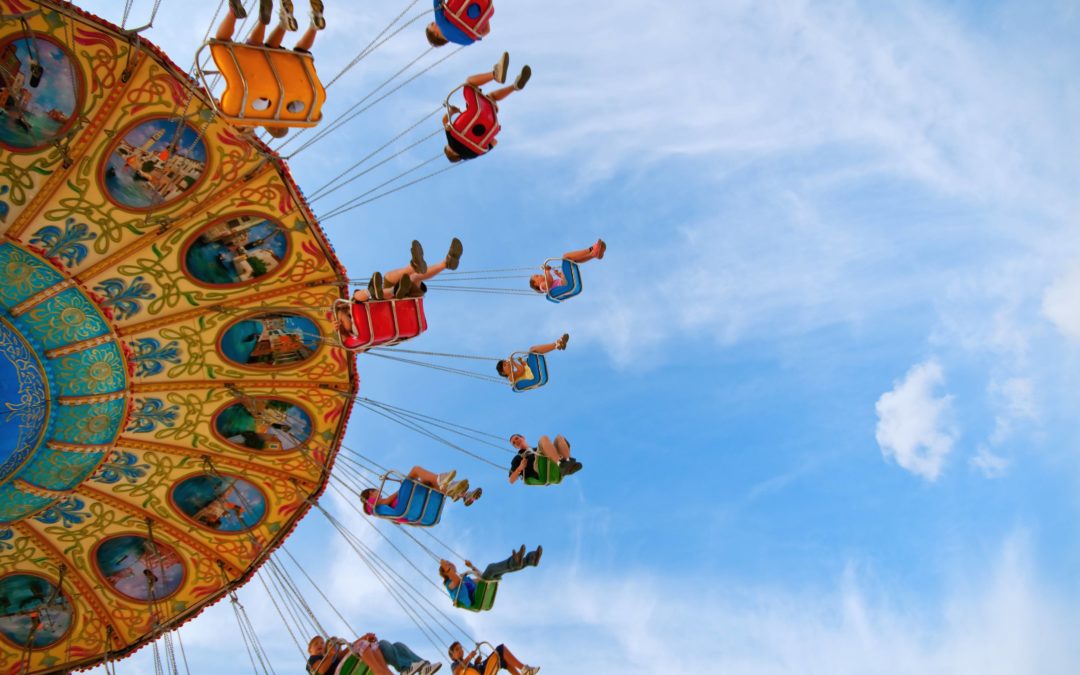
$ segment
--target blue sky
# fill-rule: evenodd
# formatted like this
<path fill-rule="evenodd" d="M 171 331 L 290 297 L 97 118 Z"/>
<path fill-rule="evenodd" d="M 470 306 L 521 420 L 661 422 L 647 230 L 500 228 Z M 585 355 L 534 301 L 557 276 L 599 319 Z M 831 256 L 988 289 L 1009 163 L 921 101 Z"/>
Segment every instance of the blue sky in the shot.
<path fill-rule="evenodd" d="M 1078 468 L 1075 379 L 1080 331 L 1078 72 L 1078 9 L 1066 2 L 581 2 L 499 3 L 490 38 L 458 54 L 292 161 L 294 174 L 307 193 L 433 108 L 466 74 L 485 70 L 503 49 L 536 71 L 530 86 L 501 105 L 503 130 L 496 153 L 324 224 L 353 277 L 404 262 L 409 240 L 419 238 L 435 258 L 454 234 L 466 243 L 462 269 L 525 266 L 603 236 L 610 244 L 607 259 L 584 267 L 586 294 L 559 307 L 528 298 L 432 293 L 428 299 L 430 330 L 415 348 L 496 355 L 571 332 L 570 350 L 551 359 L 552 384 L 522 397 L 481 382 L 369 359 L 360 360 L 364 395 L 498 433 L 566 433 L 586 468 L 560 489 L 512 490 L 499 475 L 358 409 L 347 443 L 389 465 L 453 465 L 486 489 L 476 507 L 448 511 L 439 533 L 479 563 L 522 543 L 544 543 L 542 568 L 507 578 L 495 613 L 465 619 L 470 629 L 554 673 L 1069 673 L 1077 662 Z M 334 591 L 353 623 L 434 654 L 317 514 L 303 524 L 289 545 Z M 402 7 L 332 3 L 315 51 L 321 73 L 334 73 Z M 228 608 L 220 606 L 182 630 L 194 672 L 219 672 L 246 664 Z M 424 48 L 420 34 L 408 30 L 355 68 L 331 90 L 326 114 L 345 109 Z M 151 37 L 180 63 L 188 63 L 213 9 L 191 23 L 189 9 L 167 0 Z M 241 591 L 282 672 L 300 663 L 258 589 Z M 440 151 L 434 139 L 315 206 L 317 214 Z M 152 672 L 145 653 L 125 663 L 126 672 Z M 120 8 L 100 1 L 87 7 L 116 21 Z M 367 537 L 372 533 L 331 500 L 332 508 Z"/>

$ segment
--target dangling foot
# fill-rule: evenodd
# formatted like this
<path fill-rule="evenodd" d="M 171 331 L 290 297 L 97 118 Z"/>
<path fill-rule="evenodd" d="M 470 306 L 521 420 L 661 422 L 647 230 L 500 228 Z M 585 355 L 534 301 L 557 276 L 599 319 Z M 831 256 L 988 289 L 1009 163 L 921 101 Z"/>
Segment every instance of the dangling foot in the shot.
<path fill-rule="evenodd" d="M 521 675 L 536 675 L 540 670 L 539 666 L 535 667 L 526 665 L 523 665 L 521 669 L 520 668 Z"/>
<path fill-rule="evenodd" d="M 428 269 L 428 266 L 424 257 L 423 249 L 419 241 L 413 239 L 411 246 L 411 256 L 410 265 L 417 273 L 422 274 L 426 273 Z"/>
<path fill-rule="evenodd" d="M 229 8 L 235 18 L 240 19 L 245 19 L 247 16 L 247 12 L 243 5 L 243 0 L 229 0 Z"/>
<path fill-rule="evenodd" d="M 273 0 L 260 0 L 259 13 L 259 23 L 267 25 L 272 21 Z"/>
<path fill-rule="evenodd" d="M 322 0 L 311 0 L 311 19 L 312 23 L 317 30 L 321 30 L 325 29 L 326 25 L 325 19 L 323 15 L 324 8 L 324 4 Z"/>
<path fill-rule="evenodd" d="M 404 273 L 394 288 L 394 299 L 403 299 L 409 297 L 409 296 L 413 289 L 413 284 L 410 275 Z"/>
<path fill-rule="evenodd" d="M 510 558 L 511 566 L 515 569 L 521 569 L 524 565 L 525 548 L 523 545 L 520 549 L 512 551 Z"/>
<path fill-rule="evenodd" d="M 293 14 L 294 8 L 292 0 L 280 0 L 279 19 L 280 23 L 285 26 L 288 31 L 296 31 L 298 28 L 298 22 Z"/>
<path fill-rule="evenodd" d="M 492 72 L 495 81 L 501 84 L 506 82 L 506 75 L 509 64 L 509 54 L 505 51 L 499 60 L 494 66 Z"/>
<path fill-rule="evenodd" d="M 593 244 L 592 250 L 596 259 L 603 259 L 604 255 L 606 251 L 606 243 L 602 239 L 598 239 L 594 245 Z"/>
<path fill-rule="evenodd" d="M 437 478 L 437 490 L 445 493 L 448 487 L 456 475 L 456 470 L 451 470 L 451 471 L 439 474 Z"/>
<path fill-rule="evenodd" d="M 533 552 L 528 553 L 525 557 L 525 564 L 529 566 L 538 566 L 543 552 L 542 546 L 538 546 Z"/>
<path fill-rule="evenodd" d="M 561 475 L 568 476 L 580 471 L 583 465 L 574 458 L 568 458 L 559 462 L 559 467 Z"/>
<path fill-rule="evenodd" d="M 469 490 L 469 483 L 467 479 L 463 479 L 452 484 L 446 490 L 446 496 L 454 500 L 459 499 Z"/>
<path fill-rule="evenodd" d="M 519 75 L 516 79 L 514 85 L 515 90 L 519 91 L 523 89 L 531 77 L 531 68 L 529 65 L 525 65 Z"/>
<path fill-rule="evenodd" d="M 466 507 L 470 506 L 478 499 L 482 496 L 482 488 L 477 488 L 470 493 L 465 494 L 463 498 L 463 502 Z"/>
<path fill-rule="evenodd" d="M 565 350 L 569 339 L 569 333 L 565 334 L 556 341 L 556 350 Z"/>
<path fill-rule="evenodd" d="M 383 284 L 383 278 L 380 272 L 374 272 L 371 278 L 368 285 L 369 299 L 378 300 L 384 299 Z"/>
<path fill-rule="evenodd" d="M 460 240 L 455 237 L 452 240 L 449 250 L 445 259 L 445 265 L 447 270 L 455 270 L 459 267 L 460 258 L 463 252 L 463 246 Z"/>

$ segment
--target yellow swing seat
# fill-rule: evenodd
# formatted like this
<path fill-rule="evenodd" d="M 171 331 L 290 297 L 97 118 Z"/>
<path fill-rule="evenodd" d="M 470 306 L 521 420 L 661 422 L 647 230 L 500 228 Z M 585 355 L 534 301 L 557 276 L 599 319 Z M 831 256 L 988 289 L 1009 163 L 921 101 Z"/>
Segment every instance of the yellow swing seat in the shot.
<path fill-rule="evenodd" d="M 321 108 L 326 98 L 325 90 L 316 72 L 312 55 L 306 52 L 219 40 L 209 40 L 202 46 L 209 49 L 214 62 L 226 85 L 217 106 L 219 113 L 234 124 L 291 127 L 314 127 L 322 120 Z M 208 90 L 206 75 L 213 72 L 199 68 L 199 74 Z"/>

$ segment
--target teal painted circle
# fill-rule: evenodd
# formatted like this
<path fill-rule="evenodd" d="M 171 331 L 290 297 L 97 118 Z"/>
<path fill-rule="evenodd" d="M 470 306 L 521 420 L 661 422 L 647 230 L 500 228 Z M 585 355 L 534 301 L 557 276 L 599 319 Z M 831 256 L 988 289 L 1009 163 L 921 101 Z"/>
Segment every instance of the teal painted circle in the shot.
<path fill-rule="evenodd" d="M 21 466 L 38 445 L 47 426 L 49 416 L 48 399 L 48 382 L 41 363 L 28 342 L 12 324 L 0 313 L 0 481 L 4 480 Z"/>

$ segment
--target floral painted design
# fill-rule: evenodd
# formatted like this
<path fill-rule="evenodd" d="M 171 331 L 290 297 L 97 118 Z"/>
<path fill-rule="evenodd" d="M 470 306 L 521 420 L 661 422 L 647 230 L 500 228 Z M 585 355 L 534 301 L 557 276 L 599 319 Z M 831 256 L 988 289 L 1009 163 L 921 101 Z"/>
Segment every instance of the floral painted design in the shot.
<path fill-rule="evenodd" d="M 90 515 L 84 510 L 86 505 L 79 497 L 67 497 L 45 511 L 34 519 L 40 522 L 49 525 L 60 523 L 65 529 L 69 529 L 74 525 L 80 524 Z"/>
<path fill-rule="evenodd" d="M 150 465 L 139 463 L 138 457 L 132 453 L 121 451 L 114 451 L 102 465 L 92 479 L 93 481 L 104 484 L 115 484 L 123 480 L 129 483 L 136 483 L 149 471 Z"/>
<path fill-rule="evenodd" d="M 122 320 L 130 317 L 140 312 L 142 308 L 141 300 L 152 300 L 157 296 L 152 291 L 152 286 L 141 276 L 136 276 L 128 283 L 122 279 L 116 278 L 104 280 L 94 287 L 94 291 L 104 296 L 97 303 L 104 309 L 111 312 L 117 320 Z"/>
<path fill-rule="evenodd" d="M 140 377 L 147 377 L 159 374 L 163 371 L 166 363 L 178 365 L 182 362 L 179 343 L 174 340 L 164 344 L 156 338 L 140 338 L 130 342 L 133 353 L 131 359 L 135 368 L 135 376 Z"/>
<path fill-rule="evenodd" d="M 97 237 L 97 233 L 91 232 L 87 224 L 78 222 L 73 218 L 67 218 L 62 228 L 54 225 L 49 225 L 41 228 L 35 232 L 30 242 L 43 257 L 62 261 L 69 267 L 75 267 L 87 257 L 89 251 L 83 242 L 91 242 Z"/>
<path fill-rule="evenodd" d="M 127 431 L 137 433 L 149 433 L 155 431 L 159 425 L 166 427 L 174 427 L 178 416 L 179 407 L 175 405 L 167 406 L 161 399 L 153 398 L 136 399 L 135 405 L 130 414 L 130 420 Z"/>

